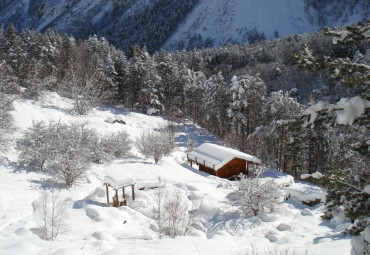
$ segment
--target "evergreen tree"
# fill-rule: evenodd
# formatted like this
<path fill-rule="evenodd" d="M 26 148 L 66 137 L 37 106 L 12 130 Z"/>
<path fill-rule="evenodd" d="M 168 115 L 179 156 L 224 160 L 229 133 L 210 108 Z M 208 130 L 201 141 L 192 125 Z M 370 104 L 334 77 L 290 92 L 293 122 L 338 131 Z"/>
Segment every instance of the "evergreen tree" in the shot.
<path fill-rule="evenodd" d="M 221 135 L 228 129 L 227 124 L 227 110 L 229 99 L 227 84 L 224 79 L 224 78 L 220 71 L 217 75 L 213 75 L 206 81 L 204 99 L 202 100 L 204 109 L 206 114 L 205 119 L 205 125 L 208 130 L 212 130 L 212 132 L 216 134 Z"/>
<path fill-rule="evenodd" d="M 232 118 L 232 122 L 233 130 L 241 135 L 239 149 L 245 149 L 245 139 L 261 124 L 263 120 L 266 95 L 266 88 L 264 83 L 261 78 L 252 76 L 247 74 L 238 77 L 234 76 L 231 81 L 232 102 L 228 110 L 228 116 Z"/>
<path fill-rule="evenodd" d="M 307 45 L 304 45 L 302 50 L 294 55 L 300 65 L 304 68 L 314 71 L 323 71 L 329 74 L 332 78 L 337 79 L 343 84 L 351 87 L 355 87 L 365 98 L 369 98 L 370 76 L 370 68 L 367 55 L 370 54 L 368 50 L 365 52 L 356 51 L 356 55 L 348 55 L 344 57 L 337 57 L 333 58 L 329 56 L 319 57 L 314 56 L 313 51 L 309 49 Z M 369 44 L 370 21 L 366 21 L 352 26 L 348 26 L 343 30 L 325 28 L 323 32 L 327 35 L 334 36 L 333 44 L 356 45 L 363 44 L 368 46 Z"/>

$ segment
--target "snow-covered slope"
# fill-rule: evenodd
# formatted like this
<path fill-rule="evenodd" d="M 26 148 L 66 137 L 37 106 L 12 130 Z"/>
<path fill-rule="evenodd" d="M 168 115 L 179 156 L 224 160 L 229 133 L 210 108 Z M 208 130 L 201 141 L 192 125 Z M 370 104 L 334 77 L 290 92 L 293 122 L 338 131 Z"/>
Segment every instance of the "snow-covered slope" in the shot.
<path fill-rule="evenodd" d="M 197 145 L 206 142 L 217 143 L 214 137 L 187 120 L 180 120 L 175 123 L 177 146 L 173 153 L 161 160 L 158 165 L 142 157 L 134 148 L 130 157 L 115 161 L 108 165 L 96 164 L 90 170 L 87 177 L 70 189 L 61 189 L 61 196 L 65 198 L 68 214 L 65 230 L 55 241 L 45 241 L 40 238 L 37 231 L 39 227 L 35 215 L 35 203 L 40 197 L 42 189 L 59 188 L 48 181 L 48 175 L 42 173 L 26 171 L 17 165 L 18 153 L 13 147 L 0 156 L 0 178 L 3 182 L 0 186 L 0 253 L 9 254 L 213 254 L 263 254 L 269 252 L 289 251 L 293 254 L 350 254 L 350 240 L 339 233 L 343 225 L 336 226 L 320 218 L 323 208 L 322 204 L 311 207 L 302 204 L 296 199 L 287 200 L 278 205 L 274 213 L 258 218 L 241 218 L 234 207 L 227 202 L 227 195 L 237 188 L 235 182 L 215 177 L 189 167 L 186 161 L 186 141 L 189 136 L 196 141 Z M 23 131 L 35 120 L 83 121 L 100 133 L 127 131 L 132 140 L 145 130 L 154 130 L 167 121 L 159 116 L 150 116 L 108 107 L 94 110 L 86 116 L 79 116 L 71 113 L 72 102 L 53 93 L 46 93 L 41 101 L 15 100 L 13 114 L 17 130 L 14 136 L 14 140 L 20 137 Z M 159 239 L 155 230 L 153 216 L 153 198 L 155 190 L 149 188 L 158 185 L 159 178 L 170 189 L 180 191 L 197 210 L 195 220 L 196 224 L 186 235 L 172 239 Z M 127 193 L 128 206 L 116 208 L 106 205 L 104 177 L 112 172 L 121 172 L 136 178 L 135 202 Z M 294 192 L 297 199 L 307 199 L 309 190 L 315 190 L 314 196 L 321 195 L 323 191 L 308 184 L 294 182 L 292 177 L 276 171 L 268 171 L 263 178 L 274 178 L 279 185 L 288 187 L 282 187 L 282 191 L 289 189 L 289 194 Z M 125 120 L 126 125 L 105 121 L 113 118 Z"/>
<path fill-rule="evenodd" d="M 223 44 L 230 40 L 242 43 L 248 41 L 248 35 L 253 35 L 253 32 L 264 33 L 265 37 L 270 39 L 276 36 L 285 36 L 294 33 L 302 33 L 319 30 L 322 25 L 335 26 L 353 23 L 362 20 L 364 16 L 364 12 L 359 3 L 354 10 L 349 10 L 349 5 L 344 5 L 340 13 L 330 15 L 330 13 L 323 19 L 319 20 L 318 12 L 308 6 L 305 0 L 201 0 L 194 10 L 188 15 L 183 23 L 179 27 L 175 34 L 173 34 L 166 44 L 168 46 L 178 41 L 182 40 L 187 41 L 192 35 L 201 34 L 203 41 L 207 38 L 213 39 L 215 45 Z M 328 5 L 327 8 L 331 8 L 335 11 L 333 6 Z"/>
<path fill-rule="evenodd" d="M 2 0 L 0 4 L 0 24 L 5 25 L 11 22 L 19 29 L 32 28 L 40 32 L 50 27 L 60 32 L 66 32 L 78 38 L 86 38 L 93 34 L 105 37 L 117 47 L 126 50 L 133 44 L 146 45 L 149 51 L 157 50 L 163 46 L 170 49 L 179 46 L 188 47 L 188 40 L 192 41 L 192 47 L 199 47 L 215 45 L 221 45 L 230 40 L 241 43 L 262 39 L 262 32 L 266 38 L 270 38 L 287 35 L 293 33 L 303 33 L 320 29 L 323 25 L 332 26 L 350 24 L 368 18 L 369 3 L 365 0 L 348 1 L 344 0 L 328 1 L 304 0 L 149 0 L 129 0 L 125 1 L 111 0 Z"/>

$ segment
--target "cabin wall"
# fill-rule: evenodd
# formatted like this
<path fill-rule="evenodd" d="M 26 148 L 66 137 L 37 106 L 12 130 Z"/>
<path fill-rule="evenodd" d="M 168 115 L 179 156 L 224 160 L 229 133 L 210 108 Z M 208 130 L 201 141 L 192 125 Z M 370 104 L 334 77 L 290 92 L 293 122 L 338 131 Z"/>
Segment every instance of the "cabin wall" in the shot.
<path fill-rule="evenodd" d="M 214 169 L 207 167 L 202 164 L 199 164 L 199 170 L 200 170 L 207 173 L 212 175 L 216 175 L 216 171 Z"/>
<path fill-rule="evenodd" d="M 240 174 L 245 174 L 245 176 L 248 172 L 248 167 L 247 163 L 248 163 L 250 168 L 250 165 L 254 163 L 248 162 L 242 159 L 235 158 L 226 164 L 221 168 L 215 170 L 202 164 L 198 163 L 197 163 L 199 167 L 199 170 L 207 173 L 213 175 L 215 175 L 221 178 L 231 178 Z"/>
<path fill-rule="evenodd" d="M 246 174 L 246 161 L 242 159 L 235 158 L 221 168 L 217 170 L 217 176 L 223 178 L 228 178 L 239 175 L 241 173 Z"/>

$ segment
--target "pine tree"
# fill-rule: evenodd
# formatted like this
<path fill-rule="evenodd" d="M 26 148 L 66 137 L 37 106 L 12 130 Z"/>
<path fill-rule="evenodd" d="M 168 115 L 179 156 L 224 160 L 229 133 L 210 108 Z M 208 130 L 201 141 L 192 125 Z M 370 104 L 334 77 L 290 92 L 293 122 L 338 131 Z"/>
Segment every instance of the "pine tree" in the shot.
<path fill-rule="evenodd" d="M 363 94 L 364 98 L 369 98 L 370 72 L 370 67 L 364 55 L 362 54 L 370 54 L 368 51 L 364 53 L 357 51 L 354 56 L 337 57 L 333 58 L 329 56 L 319 57 L 314 56 L 313 51 L 309 49 L 307 45 L 303 45 L 302 50 L 295 55 L 295 57 L 301 66 L 312 71 L 323 71 L 329 74 L 333 78 L 338 80 L 343 84 L 358 89 Z M 370 21 L 366 21 L 352 26 L 348 26 L 343 30 L 324 28 L 324 33 L 327 35 L 334 36 L 333 44 L 351 45 L 352 46 L 363 44 L 368 46 L 369 42 Z"/>
<path fill-rule="evenodd" d="M 245 139 L 261 124 L 263 120 L 266 92 L 266 87 L 261 78 L 246 74 L 238 77 L 234 76 L 231 81 L 232 102 L 228 110 L 228 116 L 232 118 L 233 130 L 241 135 L 241 141 L 239 149 L 245 149 Z"/>
<path fill-rule="evenodd" d="M 205 86 L 205 92 L 203 100 L 202 99 L 204 109 L 206 114 L 205 125 L 208 130 L 212 130 L 214 134 L 215 133 L 221 135 L 228 129 L 227 124 L 227 113 L 226 115 L 229 99 L 229 95 L 227 89 L 227 84 L 224 79 L 224 78 L 220 71 L 217 75 L 214 75 L 207 79 Z"/>

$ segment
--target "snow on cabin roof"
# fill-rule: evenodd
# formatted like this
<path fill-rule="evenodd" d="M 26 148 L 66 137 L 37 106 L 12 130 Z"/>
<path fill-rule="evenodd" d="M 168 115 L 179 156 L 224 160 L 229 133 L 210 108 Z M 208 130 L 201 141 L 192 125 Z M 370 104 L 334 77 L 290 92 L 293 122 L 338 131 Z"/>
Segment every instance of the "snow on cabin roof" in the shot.
<path fill-rule="evenodd" d="M 205 143 L 197 147 L 192 152 L 188 153 L 188 159 L 199 162 L 205 162 L 205 166 L 212 168 L 216 170 L 222 167 L 233 159 L 236 158 L 243 159 L 247 161 L 259 164 L 261 163 L 259 159 L 251 155 L 241 152 L 237 150 L 218 145 L 209 143 Z"/>
<path fill-rule="evenodd" d="M 110 175 L 109 176 L 105 176 L 104 181 L 104 183 L 109 183 L 110 185 L 113 189 L 118 189 L 127 186 L 135 184 L 135 179 L 131 176 L 127 175 L 127 174 L 120 171 L 121 172 L 110 173 Z"/>

